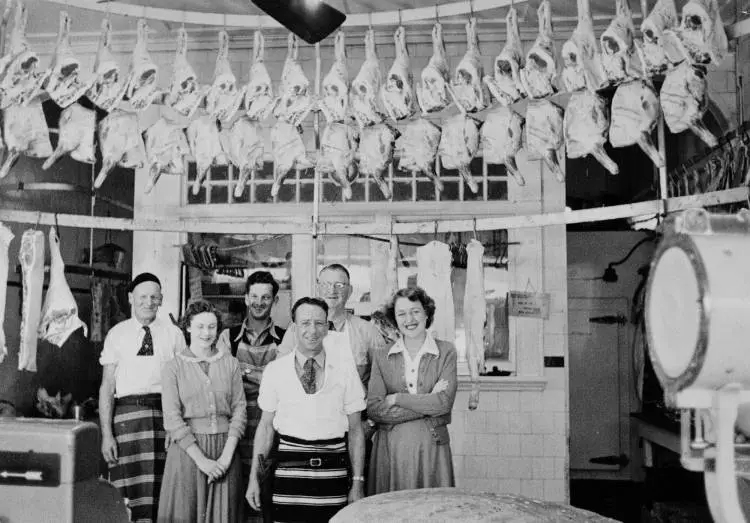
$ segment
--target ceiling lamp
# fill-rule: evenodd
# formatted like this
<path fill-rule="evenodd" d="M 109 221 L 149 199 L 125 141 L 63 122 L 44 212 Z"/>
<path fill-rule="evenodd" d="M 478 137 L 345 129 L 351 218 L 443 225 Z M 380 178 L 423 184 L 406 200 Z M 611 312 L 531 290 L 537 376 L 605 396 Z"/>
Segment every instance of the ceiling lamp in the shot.
<path fill-rule="evenodd" d="M 346 15 L 340 11 L 332 7 L 321 0 L 251 0 L 255 5 L 307 43 L 314 44 L 327 37 L 346 20 Z"/>

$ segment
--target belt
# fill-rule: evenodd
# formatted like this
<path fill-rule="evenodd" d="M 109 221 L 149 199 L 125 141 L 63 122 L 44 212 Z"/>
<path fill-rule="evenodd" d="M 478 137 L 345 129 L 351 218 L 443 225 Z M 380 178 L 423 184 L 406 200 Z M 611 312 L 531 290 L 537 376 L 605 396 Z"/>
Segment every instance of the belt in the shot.
<path fill-rule="evenodd" d="M 133 395 L 117 398 L 116 397 L 115 405 L 130 406 L 137 406 L 148 407 L 161 410 L 162 408 L 161 394 L 145 394 L 143 395 Z"/>
<path fill-rule="evenodd" d="M 327 467 L 333 467 L 340 466 L 344 467 L 348 466 L 349 461 L 345 455 L 343 456 L 323 456 L 312 458 L 305 460 L 286 460 L 280 459 L 277 464 L 277 467 L 284 468 L 294 468 L 303 467 L 318 468 L 326 466 Z"/>

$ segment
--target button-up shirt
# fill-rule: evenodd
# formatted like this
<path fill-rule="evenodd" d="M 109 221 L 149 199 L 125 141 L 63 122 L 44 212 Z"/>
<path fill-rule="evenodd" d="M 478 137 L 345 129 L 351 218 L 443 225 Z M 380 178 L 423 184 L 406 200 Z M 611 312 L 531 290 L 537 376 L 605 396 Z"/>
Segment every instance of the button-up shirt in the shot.
<path fill-rule="evenodd" d="M 399 338 L 388 351 L 388 356 L 399 353 L 403 353 L 404 363 L 404 376 L 409 394 L 417 394 L 417 387 L 419 375 L 419 366 L 422 356 L 426 354 L 431 354 L 438 357 L 440 353 L 433 337 L 428 334 L 413 360 L 404 343 L 403 338 Z"/>

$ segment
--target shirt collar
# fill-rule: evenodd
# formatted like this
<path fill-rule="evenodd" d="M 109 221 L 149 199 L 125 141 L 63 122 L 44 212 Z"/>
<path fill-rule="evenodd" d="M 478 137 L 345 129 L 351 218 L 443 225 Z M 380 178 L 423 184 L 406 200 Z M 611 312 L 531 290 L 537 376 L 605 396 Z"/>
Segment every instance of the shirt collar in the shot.
<path fill-rule="evenodd" d="M 198 363 L 203 362 L 213 363 L 223 357 L 226 353 L 222 351 L 218 351 L 214 354 L 210 356 L 206 357 L 196 357 L 188 347 L 182 352 L 177 355 L 185 361 Z"/>
<path fill-rule="evenodd" d="M 329 330 L 336 332 L 342 332 L 346 329 L 349 322 L 352 314 L 350 312 L 346 311 L 344 313 L 344 319 L 345 317 L 341 330 L 336 329 L 332 327 L 334 322 L 330 321 L 329 322 Z"/>
<path fill-rule="evenodd" d="M 439 356 L 439 350 L 434 339 L 428 331 L 422 346 L 418 352 L 431 354 L 435 356 Z M 403 337 L 399 337 L 397 341 L 391 347 L 388 352 L 388 357 L 394 354 L 403 353 L 406 349 L 403 341 Z"/>
<path fill-rule="evenodd" d="M 313 360 L 318 364 L 319 368 L 324 368 L 327 359 L 326 357 L 325 348 L 314 357 L 313 356 Z M 299 364 L 302 367 L 308 358 L 303 355 L 295 347 L 295 359 Z"/>
<path fill-rule="evenodd" d="M 267 325 L 257 334 L 257 337 L 260 337 L 263 333 L 268 332 L 272 338 L 278 342 L 281 342 L 281 340 L 278 336 L 276 331 L 275 324 L 272 318 L 269 318 Z M 244 321 L 241 326 L 240 331 L 234 341 L 241 341 L 245 335 L 246 331 L 249 330 L 247 326 L 247 321 Z"/>

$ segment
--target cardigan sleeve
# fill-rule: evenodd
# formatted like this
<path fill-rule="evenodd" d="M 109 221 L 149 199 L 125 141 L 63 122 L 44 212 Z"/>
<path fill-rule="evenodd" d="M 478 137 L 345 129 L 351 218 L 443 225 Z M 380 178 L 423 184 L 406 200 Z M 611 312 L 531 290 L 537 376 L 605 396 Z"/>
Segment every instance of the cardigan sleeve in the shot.
<path fill-rule="evenodd" d="M 233 357 L 230 365 L 231 373 L 231 397 L 230 406 L 232 413 L 228 434 L 230 436 L 237 436 L 240 440 L 244 436 L 247 421 L 246 404 L 246 399 L 242 382 L 241 373 L 238 361 Z"/>
<path fill-rule="evenodd" d="M 181 448 L 186 449 L 197 441 L 190 427 L 182 416 L 183 406 L 179 396 L 179 391 L 178 380 L 179 382 L 177 359 L 175 358 L 169 362 L 163 367 L 161 375 L 162 379 L 162 405 L 164 424 L 165 430 L 169 432 L 172 441 L 177 442 Z"/>
<path fill-rule="evenodd" d="M 378 423 L 396 424 L 423 418 L 423 415 L 412 410 L 395 405 L 389 407 L 385 405 L 385 397 L 388 395 L 381 364 L 381 357 L 375 357 L 372 363 L 372 369 L 368 386 L 367 403 L 367 413 L 369 418 Z"/>
<path fill-rule="evenodd" d="M 448 388 L 444 391 L 438 393 L 416 394 L 398 394 L 396 398 L 396 405 L 402 407 L 406 408 L 426 416 L 439 416 L 447 414 L 451 412 L 457 390 L 457 353 L 453 346 L 449 347 L 438 379 L 445 379 L 448 383 Z"/>

